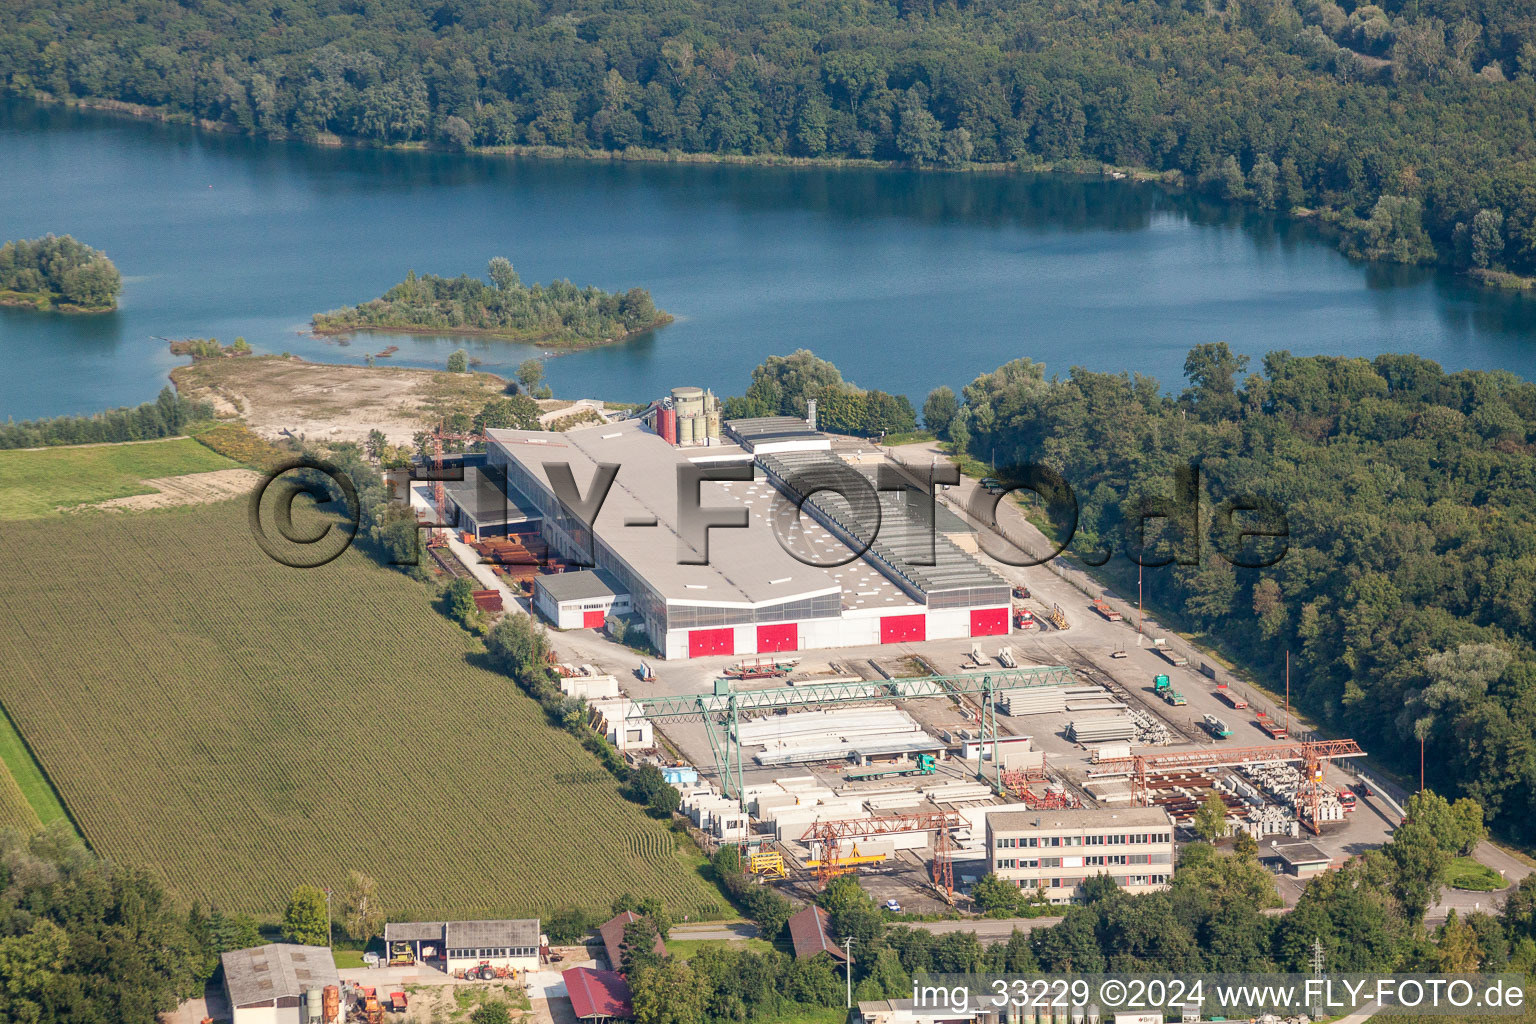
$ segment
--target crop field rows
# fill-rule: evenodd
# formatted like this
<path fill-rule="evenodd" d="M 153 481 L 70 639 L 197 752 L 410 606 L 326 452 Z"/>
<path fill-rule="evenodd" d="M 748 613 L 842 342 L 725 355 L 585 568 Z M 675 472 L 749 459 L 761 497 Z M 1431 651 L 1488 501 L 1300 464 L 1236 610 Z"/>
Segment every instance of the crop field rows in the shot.
<path fill-rule="evenodd" d="M 0 639 L 0 696 L 89 841 L 105 855 L 157 869 L 175 891 L 231 909 L 273 916 L 297 883 L 339 886 L 350 868 L 375 876 L 391 912 L 469 918 L 538 913 L 578 902 L 601 907 L 621 891 L 659 895 L 681 913 L 696 914 L 722 898 L 674 848 L 666 828 L 620 797 L 612 779 L 562 786 L 556 776 L 588 778 L 595 762 L 570 736 L 546 725 L 537 706 L 500 675 L 480 666 L 468 636 L 431 610 L 423 587 L 350 552 L 320 570 L 294 570 L 269 561 L 248 537 L 243 500 L 153 513 L 12 524 L 0 536 L 0 550 L 10 567 L 0 588 L 0 610 L 12 624 Z"/>

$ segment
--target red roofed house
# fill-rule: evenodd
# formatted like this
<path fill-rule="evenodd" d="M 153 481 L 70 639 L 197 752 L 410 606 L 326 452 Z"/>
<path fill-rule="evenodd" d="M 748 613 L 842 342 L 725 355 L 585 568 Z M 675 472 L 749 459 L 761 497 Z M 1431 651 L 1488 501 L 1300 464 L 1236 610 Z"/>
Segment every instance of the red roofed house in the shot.
<path fill-rule="evenodd" d="M 628 1020 L 633 1018 L 630 988 L 622 975 L 614 971 L 605 971 L 582 967 L 562 971 L 562 978 L 572 1004 L 574 1015 L 578 1020 Z"/>
<path fill-rule="evenodd" d="M 604 945 L 608 962 L 611 970 L 618 971 L 622 964 L 621 954 L 625 928 L 631 923 L 640 920 L 640 916 L 631 911 L 626 910 L 616 915 L 610 920 L 599 926 L 598 931 Z M 653 948 L 658 956 L 666 956 L 665 944 L 658 933 L 655 938 Z"/>
<path fill-rule="evenodd" d="M 828 914 L 821 908 L 812 904 L 792 916 L 788 922 L 796 958 L 803 960 L 825 952 L 839 962 L 848 960 L 846 952 L 831 936 Z"/>

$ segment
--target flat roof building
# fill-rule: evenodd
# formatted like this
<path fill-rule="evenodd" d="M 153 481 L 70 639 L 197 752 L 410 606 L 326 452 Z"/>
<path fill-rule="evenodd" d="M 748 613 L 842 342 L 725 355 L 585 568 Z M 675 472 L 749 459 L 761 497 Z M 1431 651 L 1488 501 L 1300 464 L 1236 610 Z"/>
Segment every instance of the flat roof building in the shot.
<path fill-rule="evenodd" d="M 1174 868 L 1173 820 L 1163 808 L 1128 808 L 1112 810 L 1083 809 L 994 812 L 986 817 L 987 848 L 993 873 L 1021 888 L 1042 890 L 1052 903 L 1070 903 L 1081 896 L 1081 883 L 1099 875 L 1108 875 L 1122 888 L 1137 894 L 1166 888 Z"/>
<path fill-rule="evenodd" d="M 523 971 L 536 970 L 540 963 L 541 934 L 539 919 L 511 919 L 503 920 L 456 922 L 390 922 L 385 925 L 385 947 L 390 959 L 395 959 L 397 943 L 407 945 L 415 960 L 437 967 L 449 973 L 485 966 Z"/>
<path fill-rule="evenodd" d="M 257 947 L 227 952 L 221 955 L 225 992 L 236 1024 L 299 1024 L 303 1011 L 310 1008 L 301 1005 L 314 997 L 322 1000 L 325 986 L 335 986 L 339 997 L 340 980 L 331 949 L 327 947 L 274 943 Z M 320 1016 L 322 1006 L 313 1007 L 313 1015 Z"/>
<path fill-rule="evenodd" d="M 787 416 L 771 416 L 754 418 L 741 418 L 725 421 L 725 434 L 755 456 L 781 452 L 831 450 L 831 438 L 810 426 L 805 420 Z"/>
<path fill-rule="evenodd" d="M 505 536 L 515 528 L 532 526 L 539 518 L 539 511 L 526 503 L 517 492 L 507 490 L 504 470 L 481 464 L 482 456 L 468 456 L 457 462 L 444 462 L 443 476 L 462 471 L 462 479 L 441 481 L 448 504 L 449 526 L 470 533 L 477 539 L 494 536 Z"/>
<path fill-rule="evenodd" d="M 757 456 L 737 446 L 680 447 L 669 443 L 640 420 L 564 432 L 489 429 L 487 464 L 505 470 L 509 492 L 538 513 L 543 537 L 561 557 L 606 572 L 608 589 L 625 595 L 649 638 L 665 658 L 763 654 L 797 650 L 1007 634 L 1011 592 L 1008 585 L 922 521 L 904 492 L 866 498 L 875 491 L 862 474 L 827 451 L 801 451 Z M 740 516 L 745 526 L 689 529 L 690 516 L 680 511 L 687 472 L 732 467 L 742 479 L 698 483 L 699 505 L 713 517 Z M 861 514 L 878 505 L 878 521 L 853 515 L 819 493 L 802 502 L 795 485 L 804 482 L 806 458 L 811 478 L 834 477 L 858 492 Z M 611 485 L 590 524 L 556 497 L 555 481 L 567 470 L 582 503 L 591 499 L 599 473 L 613 473 Z M 551 612 L 548 598 L 540 610 L 557 623 Z"/>
<path fill-rule="evenodd" d="M 1259 861 L 1276 870 L 1300 877 L 1310 877 L 1324 872 L 1332 866 L 1332 858 L 1313 843 L 1305 841 L 1281 842 L 1277 841 L 1260 848 Z"/>

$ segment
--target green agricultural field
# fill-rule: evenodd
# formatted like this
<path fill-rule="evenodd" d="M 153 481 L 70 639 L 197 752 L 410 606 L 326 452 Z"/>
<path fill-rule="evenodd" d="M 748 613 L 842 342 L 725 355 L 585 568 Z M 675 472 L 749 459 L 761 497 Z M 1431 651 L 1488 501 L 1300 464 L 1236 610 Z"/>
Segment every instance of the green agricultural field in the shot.
<path fill-rule="evenodd" d="M 547 725 L 538 707 L 507 679 L 481 665 L 469 636 L 433 611 L 424 587 L 351 551 L 322 569 L 294 570 L 269 561 L 249 537 L 244 501 L 152 512 L 11 523 L 0 534 L 7 570 L 1 583 L 0 696 L 89 842 L 103 855 L 156 869 L 175 892 L 232 910 L 274 917 L 300 882 L 340 888 L 351 868 L 375 876 L 391 914 L 473 919 L 540 913 L 573 903 L 603 910 L 623 891 L 662 896 L 678 916 L 723 913 L 725 903 L 664 826 L 624 800 L 570 735 Z"/>
<path fill-rule="evenodd" d="M 240 465 L 190 438 L 174 438 L 156 441 L 28 450 L 0 450 L 0 521 L 52 516 L 62 508 L 155 491 L 147 479 L 235 468 Z"/>
<path fill-rule="evenodd" d="M 7 767 L 0 762 L 0 829 L 13 828 L 29 834 L 40 826 L 40 820 Z"/>
<path fill-rule="evenodd" d="M 12 826 L 29 832 L 41 825 L 66 817 L 66 813 L 43 773 L 8 717 L 0 712 L 0 827 Z"/>

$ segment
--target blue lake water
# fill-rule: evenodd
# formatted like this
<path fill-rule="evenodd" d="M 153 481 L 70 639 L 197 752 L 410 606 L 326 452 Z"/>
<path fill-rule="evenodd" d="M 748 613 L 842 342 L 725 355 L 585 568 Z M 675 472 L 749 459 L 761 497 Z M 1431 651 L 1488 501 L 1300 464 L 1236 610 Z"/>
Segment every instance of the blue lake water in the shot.
<path fill-rule="evenodd" d="M 491 256 L 507 255 L 527 282 L 562 277 L 611 289 L 646 286 L 678 322 L 625 344 L 550 357 L 546 374 L 557 394 L 641 401 L 683 382 L 739 394 L 763 356 L 809 347 L 861 385 L 922 397 L 935 384 L 960 385 L 1012 358 L 1028 355 L 1064 375 L 1071 366 L 1149 374 L 1177 389 L 1186 350 L 1199 342 L 1224 341 L 1256 359 L 1269 350 L 1368 356 L 1410 350 L 1454 368 L 1502 368 L 1536 378 L 1536 300 L 1484 291 L 1444 272 L 1351 264 L 1317 229 L 1249 211 L 1229 210 L 1122 181 L 1057 177 L 549 161 L 321 148 L 199 133 L 183 128 L 0 100 L 0 240 L 67 232 L 109 253 L 126 278 L 119 312 L 90 318 L 0 308 L 0 420 L 83 412 L 151 399 L 176 363 L 163 338 L 244 336 L 258 351 L 288 351 L 316 361 L 363 362 L 364 353 L 399 345 L 393 364 L 440 367 L 461 344 L 489 370 L 506 373 L 539 349 L 495 340 L 365 334 L 346 345 L 304 333 L 310 314 L 377 296 L 408 271 L 482 274 Z"/>

